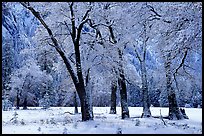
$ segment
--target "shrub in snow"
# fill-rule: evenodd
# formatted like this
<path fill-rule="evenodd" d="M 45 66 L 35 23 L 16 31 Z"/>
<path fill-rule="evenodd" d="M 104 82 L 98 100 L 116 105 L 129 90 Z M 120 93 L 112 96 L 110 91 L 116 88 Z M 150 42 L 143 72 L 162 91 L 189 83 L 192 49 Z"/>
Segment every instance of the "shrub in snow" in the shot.
<path fill-rule="evenodd" d="M 186 123 L 182 125 L 182 129 L 188 129 L 189 128 L 188 123 L 187 125 Z"/>
<path fill-rule="evenodd" d="M 140 124 L 140 120 L 138 119 L 135 120 L 136 122 L 135 126 L 139 126 Z"/>
<path fill-rule="evenodd" d="M 64 122 L 65 124 L 70 123 L 74 122 L 73 121 L 71 118 L 71 117 L 66 115 L 64 118 Z"/>
<path fill-rule="evenodd" d="M 122 129 L 120 128 L 118 128 L 116 134 L 122 134 Z"/>
<path fill-rule="evenodd" d="M 63 130 L 63 134 L 68 134 L 67 129 L 68 128 L 64 128 Z"/>
<path fill-rule="evenodd" d="M 47 118 L 46 120 L 46 124 L 49 124 L 49 120 Z"/>
<path fill-rule="evenodd" d="M 17 117 L 18 119 L 17 115 L 18 115 L 16 111 L 15 111 L 13 115 L 13 117 L 10 121 L 14 124 L 17 124 L 18 122 L 18 121 Z"/>
<path fill-rule="evenodd" d="M 44 120 L 42 119 L 40 119 L 40 123 L 43 124 L 44 124 Z"/>
<path fill-rule="evenodd" d="M 36 130 L 41 131 L 41 127 L 40 127 Z"/>
<path fill-rule="evenodd" d="M 191 105 L 189 104 L 185 104 L 185 108 L 191 108 Z"/>
<path fill-rule="evenodd" d="M 94 127 L 96 128 L 99 127 L 97 126 L 101 124 L 96 124 Z"/>
<path fill-rule="evenodd" d="M 20 123 L 21 125 L 25 125 L 25 123 L 23 119 L 20 121 Z"/>
<path fill-rule="evenodd" d="M 53 119 L 55 118 L 51 118 L 50 121 L 51 124 L 56 124 L 55 120 Z"/>

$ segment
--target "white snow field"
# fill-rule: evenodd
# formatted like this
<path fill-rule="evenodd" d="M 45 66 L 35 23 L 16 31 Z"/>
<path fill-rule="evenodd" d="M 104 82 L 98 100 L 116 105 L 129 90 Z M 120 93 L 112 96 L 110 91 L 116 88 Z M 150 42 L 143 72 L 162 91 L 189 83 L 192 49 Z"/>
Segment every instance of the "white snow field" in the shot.
<path fill-rule="evenodd" d="M 2 111 L 2 133 L 5 134 L 115 134 L 119 133 L 126 134 L 202 134 L 202 108 L 185 108 L 186 113 L 190 119 L 178 120 L 172 120 L 164 119 L 166 126 L 160 118 L 139 118 L 142 113 L 142 107 L 129 107 L 130 118 L 126 119 L 121 119 L 121 108 L 117 106 L 117 114 L 109 114 L 110 107 L 93 107 L 94 115 L 94 120 L 90 121 L 82 122 L 81 120 L 80 107 L 78 108 L 79 112 L 78 114 L 69 114 L 74 112 L 74 107 L 52 107 L 46 110 L 42 109 L 39 107 L 28 107 L 28 110 L 16 110 L 17 114 L 17 119 L 16 123 L 13 118 L 12 120 L 15 110 L 7 111 Z M 150 109 L 153 116 L 160 116 L 160 109 L 163 116 L 168 116 L 168 108 L 155 107 L 151 107 Z"/>

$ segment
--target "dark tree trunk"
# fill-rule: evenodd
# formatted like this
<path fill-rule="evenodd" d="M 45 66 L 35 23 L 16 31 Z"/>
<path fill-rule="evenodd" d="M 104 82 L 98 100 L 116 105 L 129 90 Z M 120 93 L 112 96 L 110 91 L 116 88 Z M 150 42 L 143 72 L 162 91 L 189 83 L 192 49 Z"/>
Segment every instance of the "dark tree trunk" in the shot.
<path fill-rule="evenodd" d="M 147 79 L 146 75 L 147 77 L 146 66 L 144 59 L 142 62 L 141 60 L 141 69 L 142 85 L 143 101 L 143 112 L 141 117 L 144 118 L 142 117 L 146 118 L 147 117 L 151 117 L 150 106 L 150 101 L 148 91 Z"/>
<path fill-rule="evenodd" d="M 171 63 L 171 55 L 170 52 L 167 56 L 165 63 L 166 79 L 166 84 L 168 96 L 169 106 L 169 114 L 168 116 L 170 120 L 179 120 L 184 118 L 183 115 L 180 110 L 178 106 L 176 97 L 175 92 L 171 85 L 172 85 L 172 82 L 171 77 L 172 79 L 171 71 L 171 67 L 170 69 Z"/>
<path fill-rule="evenodd" d="M 124 76 L 123 74 L 120 74 L 120 78 L 118 79 L 120 91 L 121 103 L 121 109 L 122 115 L 122 119 L 129 118 L 129 113 L 127 99 L 127 93 L 125 81 Z"/>
<path fill-rule="evenodd" d="M 23 106 L 23 110 L 26 110 L 27 108 L 27 97 L 24 98 Z"/>
<path fill-rule="evenodd" d="M 81 106 L 82 120 L 82 121 L 93 120 L 93 112 L 91 112 L 91 107 L 89 102 L 86 96 L 87 95 L 84 88 L 77 88 L 79 89 L 76 89 L 80 91 L 79 95 Z M 80 90 L 81 89 L 83 90 Z"/>
<path fill-rule="evenodd" d="M 16 104 L 16 109 L 19 109 L 20 98 L 19 97 L 19 91 L 17 91 Z"/>
<path fill-rule="evenodd" d="M 118 50 L 120 61 L 119 66 L 120 64 L 119 69 L 119 76 L 118 81 L 120 92 L 121 101 L 121 105 L 122 119 L 129 118 L 129 112 L 127 98 L 127 92 L 125 80 L 124 72 L 122 64 L 123 59 L 122 58 L 122 53 L 120 49 L 118 49 Z"/>
<path fill-rule="evenodd" d="M 77 69 L 78 83 L 79 81 L 78 85 L 78 89 L 77 90 L 81 93 L 77 93 L 79 94 L 81 104 L 82 118 L 83 121 L 92 120 L 93 120 L 93 112 L 91 104 L 89 100 L 91 99 L 89 98 L 91 97 L 87 96 L 91 94 L 87 91 L 92 91 L 88 89 L 90 88 L 87 89 L 87 90 L 85 88 L 83 76 L 82 72 L 80 56 L 79 44 L 76 44 L 80 42 L 79 41 L 73 43 L 75 43 L 75 48 L 76 64 Z"/>
<path fill-rule="evenodd" d="M 172 120 L 179 120 L 184 118 L 179 108 L 176 100 L 176 96 L 174 92 L 173 94 L 168 95 L 169 107 L 169 119 Z"/>
<path fill-rule="evenodd" d="M 93 116 L 92 112 L 88 111 L 90 110 L 90 106 L 88 101 L 87 99 L 86 92 L 84 84 L 84 80 L 83 79 L 81 66 L 79 54 L 79 48 L 78 46 L 78 51 L 75 51 L 76 56 L 77 56 L 76 62 L 77 66 L 76 64 L 77 70 L 77 77 L 75 75 L 74 71 L 72 69 L 70 64 L 68 60 L 64 54 L 60 49 L 56 48 L 58 52 L 61 56 L 63 59 L 68 71 L 69 71 L 70 74 L 74 83 L 75 87 L 79 97 L 81 106 L 82 120 L 82 121 L 93 120 Z M 78 77 L 78 79 L 76 78 Z"/>
<path fill-rule="evenodd" d="M 110 114 L 116 114 L 116 97 L 117 87 L 117 83 L 114 79 L 111 84 L 111 103 Z"/>
<path fill-rule="evenodd" d="M 77 114 L 78 113 L 78 109 L 77 100 L 76 92 L 74 90 L 74 105 L 75 109 L 74 113 Z"/>

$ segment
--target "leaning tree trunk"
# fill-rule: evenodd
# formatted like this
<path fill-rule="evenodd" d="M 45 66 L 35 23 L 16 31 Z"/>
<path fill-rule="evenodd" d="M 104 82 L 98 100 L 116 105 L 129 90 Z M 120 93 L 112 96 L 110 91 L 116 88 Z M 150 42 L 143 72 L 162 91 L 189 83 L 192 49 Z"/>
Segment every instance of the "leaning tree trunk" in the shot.
<path fill-rule="evenodd" d="M 127 98 L 127 92 L 125 80 L 124 72 L 122 64 L 122 59 L 123 61 L 122 57 L 122 53 L 120 49 L 118 49 L 119 56 L 120 60 L 119 63 L 120 61 L 119 66 L 120 64 L 119 69 L 119 76 L 118 81 L 120 92 L 121 101 L 121 105 L 122 119 L 129 118 L 129 112 Z"/>
<path fill-rule="evenodd" d="M 165 62 L 166 79 L 166 84 L 168 96 L 169 106 L 169 113 L 168 118 L 171 120 L 177 120 L 184 119 L 183 115 L 180 110 L 178 106 L 176 97 L 175 92 L 171 85 L 172 85 L 171 77 L 172 79 L 171 71 L 171 67 L 170 69 L 171 63 L 171 56 L 170 52 L 167 56 L 167 58 Z"/>
<path fill-rule="evenodd" d="M 90 103 L 86 96 L 87 94 L 86 92 L 91 90 L 89 90 L 85 89 L 84 80 L 82 74 L 82 70 L 81 66 L 80 55 L 79 46 L 77 47 L 75 47 L 76 61 L 77 73 L 77 77 L 75 75 L 68 60 L 63 52 L 58 48 L 56 48 L 56 49 L 64 61 L 65 65 L 71 76 L 75 86 L 77 92 L 80 100 L 81 108 L 82 117 L 82 121 L 93 120 L 93 115 L 91 107 Z M 78 77 L 78 79 L 76 78 Z"/>
<path fill-rule="evenodd" d="M 150 101 L 148 91 L 147 78 L 146 65 L 144 60 L 142 61 L 141 62 L 141 71 L 142 85 L 143 101 L 143 112 L 141 117 L 151 117 L 150 106 Z"/>
<path fill-rule="evenodd" d="M 111 103 L 110 114 L 116 114 L 116 95 L 117 87 L 117 83 L 114 79 L 111 84 Z"/>

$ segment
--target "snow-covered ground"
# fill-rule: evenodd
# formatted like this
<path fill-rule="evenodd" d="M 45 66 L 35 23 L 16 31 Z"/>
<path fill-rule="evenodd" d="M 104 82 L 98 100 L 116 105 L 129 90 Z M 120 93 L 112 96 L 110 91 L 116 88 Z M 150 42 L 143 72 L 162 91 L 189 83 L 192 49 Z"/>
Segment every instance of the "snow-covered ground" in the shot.
<path fill-rule="evenodd" d="M 2 133 L 5 134 L 64 134 L 111 134 L 115 134 L 120 132 L 123 134 L 202 134 L 202 108 L 185 108 L 187 114 L 189 118 L 188 120 L 170 120 L 164 119 L 166 126 L 161 119 L 157 118 L 138 118 L 142 113 L 142 107 L 129 107 L 130 114 L 130 118 L 122 120 L 121 117 L 121 108 L 117 106 L 117 114 L 109 114 L 110 107 L 93 107 L 94 115 L 94 120 L 90 121 L 82 122 L 81 120 L 80 107 L 79 110 L 79 114 L 69 114 L 74 112 L 74 107 L 53 107 L 47 110 L 44 110 L 38 107 L 29 107 L 28 110 L 17 110 L 17 121 L 15 124 L 13 117 L 15 110 L 7 111 L 2 111 Z M 151 112 L 153 116 L 160 116 L 160 109 L 163 116 L 168 116 L 168 108 L 155 107 L 151 107 Z"/>

